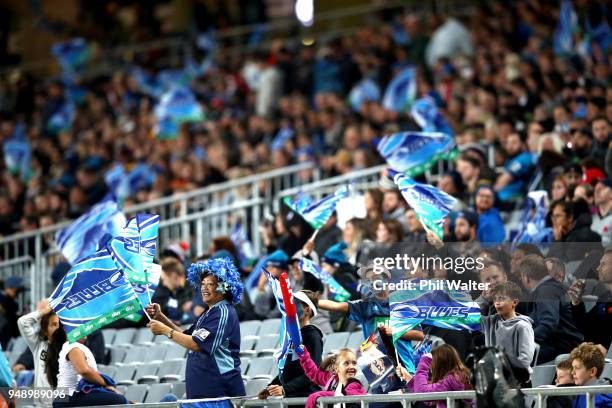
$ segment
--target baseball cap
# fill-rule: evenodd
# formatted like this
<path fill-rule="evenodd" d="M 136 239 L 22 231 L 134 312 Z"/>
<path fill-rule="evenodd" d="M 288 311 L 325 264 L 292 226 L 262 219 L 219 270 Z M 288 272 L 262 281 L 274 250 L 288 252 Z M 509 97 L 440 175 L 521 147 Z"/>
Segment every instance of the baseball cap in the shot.
<path fill-rule="evenodd" d="M 309 306 L 310 308 L 313 312 L 313 317 L 317 316 L 317 309 L 307 295 L 302 291 L 297 291 L 299 292 L 294 292 L 294 297 Z"/>

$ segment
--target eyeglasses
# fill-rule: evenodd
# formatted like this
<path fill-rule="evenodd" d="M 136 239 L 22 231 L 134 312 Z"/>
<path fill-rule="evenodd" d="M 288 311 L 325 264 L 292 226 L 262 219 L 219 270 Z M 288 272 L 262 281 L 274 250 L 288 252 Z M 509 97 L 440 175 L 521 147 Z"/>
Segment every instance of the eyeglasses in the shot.
<path fill-rule="evenodd" d="M 501 296 L 495 296 L 494 298 L 494 302 L 503 302 L 512 301 L 512 299 L 508 296 L 503 296 L 499 295 Z"/>

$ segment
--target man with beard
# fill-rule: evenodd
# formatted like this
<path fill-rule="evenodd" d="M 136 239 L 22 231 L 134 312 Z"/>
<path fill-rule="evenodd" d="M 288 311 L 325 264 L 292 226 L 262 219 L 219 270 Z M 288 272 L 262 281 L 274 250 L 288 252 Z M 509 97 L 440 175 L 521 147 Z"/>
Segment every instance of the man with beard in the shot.
<path fill-rule="evenodd" d="M 476 214 L 470 211 L 462 211 L 457 214 L 455 221 L 455 229 L 454 227 L 455 234 L 458 244 L 457 249 L 460 255 L 466 257 L 470 256 L 474 258 L 481 252 L 480 244 L 477 239 L 478 217 Z"/>
<path fill-rule="evenodd" d="M 525 194 L 528 183 L 533 171 L 535 162 L 533 155 L 526 149 L 525 136 L 515 132 L 509 135 L 504 146 L 509 158 L 504 165 L 503 172 L 498 178 L 495 184 L 494 189 L 497 193 L 500 200 L 504 202 L 518 198 Z"/>

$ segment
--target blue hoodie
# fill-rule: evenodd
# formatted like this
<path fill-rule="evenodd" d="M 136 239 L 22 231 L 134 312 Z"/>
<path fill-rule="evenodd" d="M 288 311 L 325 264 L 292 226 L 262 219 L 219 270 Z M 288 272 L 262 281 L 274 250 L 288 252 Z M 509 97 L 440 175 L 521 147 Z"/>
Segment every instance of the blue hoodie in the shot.
<path fill-rule="evenodd" d="M 478 241 L 482 243 L 500 243 L 504 241 L 505 237 L 505 231 L 504 224 L 498 211 L 496 208 L 492 208 L 481 214 L 480 213 L 477 234 Z"/>
<path fill-rule="evenodd" d="M 612 394 L 596 394 L 595 397 L 595 408 L 612 408 Z M 578 395 L 574 401 L 573 408 L 586 408 L 586 395 Z M 600 379 L 591 381 L 583 385 L 595 386 L 598 385 L 610 385 L 609 379 Z"/>

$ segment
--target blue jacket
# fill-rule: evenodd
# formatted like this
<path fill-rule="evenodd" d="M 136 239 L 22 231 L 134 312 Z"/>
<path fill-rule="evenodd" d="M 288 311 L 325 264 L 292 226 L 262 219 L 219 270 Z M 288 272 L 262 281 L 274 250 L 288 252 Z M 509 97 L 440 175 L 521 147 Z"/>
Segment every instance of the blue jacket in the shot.
<path fill-rule="evenodd" d="M 478 240 L 482 243 L 500 243 L 504 241 L 505 237 L 505 231 L 504 224 L 498 210 L 494 207 L 479 215 L 479 223 L 477 233 Z"/>

